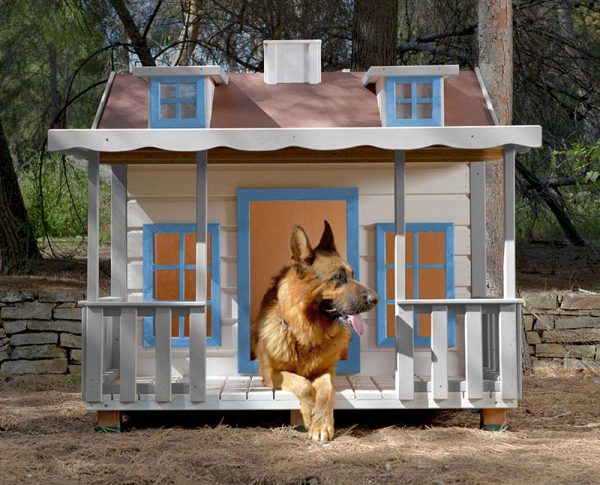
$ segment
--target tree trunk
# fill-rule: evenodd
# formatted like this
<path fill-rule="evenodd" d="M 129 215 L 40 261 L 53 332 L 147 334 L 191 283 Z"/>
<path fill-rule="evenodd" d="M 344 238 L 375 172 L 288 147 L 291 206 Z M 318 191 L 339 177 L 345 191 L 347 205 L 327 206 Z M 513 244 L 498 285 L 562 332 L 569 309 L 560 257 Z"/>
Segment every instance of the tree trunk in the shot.
<path fill-rule="evenodd" d="M 6 136 L 0 118 L 0 273 L 16 273 L 25 269 L 28 261 L 38 259 L 40 255 L 33 229 L 29 222 L 26 210 L 20 190 Z"/>
<path fill-rule="evenodd" d="M 383 65 L 396 65 L 396 49 L 398 34 L 398 0 L 354 0 L 351 65 L 353 71 L 366 71 L 370 66 Z"/>
<path fill-rule="evenodd" d="M 123 0 L 111 0 L 111 4 L 119 17 L 130 39 L 134 49 L 140 60 L 143 66 L 155 66 L 156 64 L 146 40 L 145 36 L 141 34 L 139 29 L 132 17 Z"/>
<path fill-rule="evenodd" d="M 478 32 L 479 64 L 482 75 L 500 124 L 511 124 L 512 116 L 513 68 L 512 0 L 478 0 Z M 486 219 L 487 283 L 488 291 L 491 296 L 500 296 L 502 289 L 503 235 L 503 166 L 501 161 L 486 163 Z"/>

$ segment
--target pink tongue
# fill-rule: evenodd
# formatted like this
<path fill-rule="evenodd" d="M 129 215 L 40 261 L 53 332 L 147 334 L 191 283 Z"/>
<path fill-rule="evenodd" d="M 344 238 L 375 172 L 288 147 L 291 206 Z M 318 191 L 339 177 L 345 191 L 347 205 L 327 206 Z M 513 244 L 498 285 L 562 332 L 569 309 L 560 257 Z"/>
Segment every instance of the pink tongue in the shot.
<path fill-rule="evenodd" d="M 352 325 L 352 326 L 358 335 L 363 335 L 365 330 L 365 323 L 361 316 L 357 314 L 358 315 L 350 315 L 349 318 Z"/>

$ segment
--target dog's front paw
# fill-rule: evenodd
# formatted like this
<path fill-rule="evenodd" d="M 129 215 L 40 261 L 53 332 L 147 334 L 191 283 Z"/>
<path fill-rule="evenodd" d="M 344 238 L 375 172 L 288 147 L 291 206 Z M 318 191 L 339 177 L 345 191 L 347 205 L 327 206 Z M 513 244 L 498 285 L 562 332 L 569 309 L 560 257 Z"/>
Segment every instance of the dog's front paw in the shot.
<path fill-rule="evenodd" d="M 312 440 L 317 441 L 323 442 L 330 441 L 333 437 L 334 433 L 334 429 L 333 420 L 327 419 L 317 419 L 313 421 L 312 425 L 309 430 L 309 436 Z"/>

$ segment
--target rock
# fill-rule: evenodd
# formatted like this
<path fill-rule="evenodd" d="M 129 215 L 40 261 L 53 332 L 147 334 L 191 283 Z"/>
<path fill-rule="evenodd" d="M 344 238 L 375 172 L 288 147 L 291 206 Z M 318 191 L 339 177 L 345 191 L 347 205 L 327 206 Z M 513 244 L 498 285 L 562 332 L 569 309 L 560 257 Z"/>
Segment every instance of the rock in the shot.
<path fill-rule="evenodd" d="M 534 321 L 535 319 L 533 315 L 527 314 L 523 316 L 523 324 L 526 331 L 531 331 L 533 328 Z"/>
<path fill-rule="evenodd" d="M 68 368 L 69 374 L 81 374 L 81 365 L 68 365 Z"/>
<path fill-rule="evenodd" d="M 5 349 L 0 349 L 0 362 L 7 360 L 8 360 L 11 358 L 11 354 L 12 352 L 10 348 L 3 348 Z"/>
<path fill-rule="evenodd" d="M 82 325 L 80 321 L 62 320 L 51 320 L 47 321 L 37 320 L 33 320 L 28 322 L 27 328 L 30 330 L 41 331 L 45 331 L 66 332 L 80 335 L 82 331 Z"/>
<path fill-rule="evenodd" d="M 589 328 L 585 329 L 559 330 L 550 330 L 542 332 L 542 341 L 546 342 L 569 343 L 583 343 L 600 342 L 600 328 Z"/>
<path fill-rule="evenodd" d="M 15 321 L 8 321 L 4 322 L 4 328 L 7 334 L 13 334 L 22 332 L 26 330 L 27 326 L 27 321 L 23 320 L 17 320 Z"/>
<path fill-rule="evenodd" d="M 67 354 L 65 349 L 52 345 L 31 345 L 29 346 L 19 346 L 14 349 L 11 355 L 11 359 L 15 360 L 18 359 L 26 359 L 31 360 L 36 359 L 59 358 L 66 358 Z"/>
<path fill-rule="evenodd" d="M 581 316 L 573 318 L 555 318 L 554 323 L 554 327 L 557 329 L 563 329 L 586 328 L 600 328 L 600 317 L 586 316 Z"/>
<path fill-rule="evenodd" d="M 525 301 L 525 307 L 531 309 L 552 309 L 557 308 L 558 302 L 557 295 L 554 293 L 541 292 L 543 293 L 535 292 L 529 293 L 522 293 L 521 296 Z"/>
<path fill-rule="evenodd" d="M 563 309 L 600 309 L 600 294 L 594 294 L 578 292 L 569 292 L 564 294 L 561 307 Z"/>
<path fill-rule="evenodd" d="M 587 369 L 596 370 L 600 369 L 600 362 L 589 360 L 584 359 L 580 360 L 576 359 L 566 358 L 564 360 L 564 367 L 574 369 Z"/>
<path fill-rule="evenodd" d="M 0 367 L 0 374 L 4 375 L 25 374 L 63 374 L 67 372 L 68 366 L 66 359 L 53 359 L 51 360 L 13 360 L 3 362 Z"/>
<path fill-rule="evenodd" d="M 54 333 L 46 332 L 41 333 L 31 333 L 17 334 L 10 337 L 11 344 L 14 346 L 26 345 L 49 344 L 56 344 L 58 340 L 58 334 Z"/>
<path fill-rule="evenodd" d="M 55 319 L 70 320 L 74 320 L 81 321 L 82 317 L 82 310 L 79 308 L 68 308 L 60 307 L 55 309 L 53 314 Z"/>
<path fill-rule="evenodd" d="M 553 318 L 546 314 L 540 314 L 536 315 L 536 319 L 533 328 L 535 330 L 550 330 L 554 328 L 554 322 Z"/>
<path fill-rule="evenodd" d="M 0 340 L 3 340 L 1 339 L 6 338 L 6 330 L 4 328 L 0 328 Z"/>
<path fill-rule="evenodd" d="M 0 302 L 7 303 L 13 303 L 33 300 L 35 298 L 35 294 L 32 292 L 17 291 L 7 290 L 2 290 L 0 293 Z"/>
<path fill-rule="evenodd" d="M 536 357 L 554 357 L 563 358 L 567 357 L 576 358 L 594 358 L 596 351 L 596 345 L 572 345 L 550 344 L 538 344 L 536 347 Z"/>
<path fill-rule="evenodd" d="M 533 368 L 534 372 L 538 371 L 542 371 L 552 369 L 557 369 L 562 368 L 562 366 L 559 361 L 543 360 L 539 360 L 539 359 L 533 361 Z"/>
<path fill-rule="evenodd" d="M 54 305 L 47 303 L 42 303 L 35 301 L 31 302 L 28 302 L 9 307 L 3 307 L 1 310 L 1 317 L 3 320 L 10 319 L 19 320 L 38 319 L 47 320 L 52 318 L 52 310 Z"/>
<path fill-rule="evenodd" d="M 10 345 L 10 339 L 8 338 L 0 338 L 0 350 L 4 348 L 5 347 Z"/>
<path fill-rule="evenodd" d="M 81 364 L 82 352 L 80 349 L 72 349 L 70 352 L 70 357 L 69 359 L 71 363 L 76 364 Z"/>
<path fill-rule="evenodd" d="M 81 336 L 68 333 L 60 333 L 60 346 L 68 348 L 74 348 L 81 349 Z"/>
<path fill-rule="evenodd" d="M 541 340 L 540 336 L 537 332 L 533 331 L 528 331 L 526 334 L 527 343 L 531 345 L 540 344 Z"/>
<path fill-rule="evenodd" d="M 535 355 L 535 347 L 532 345 L 528 345 L 528 353 L 531 355 Z"/>
<path fill-rule="evenodd" d="M 63 291 L 40 291 L 38 294 L 38 299 L 42 302 L 71 302 L 76 303 L 81 300 L 85 299 L 83 293 Z"/>

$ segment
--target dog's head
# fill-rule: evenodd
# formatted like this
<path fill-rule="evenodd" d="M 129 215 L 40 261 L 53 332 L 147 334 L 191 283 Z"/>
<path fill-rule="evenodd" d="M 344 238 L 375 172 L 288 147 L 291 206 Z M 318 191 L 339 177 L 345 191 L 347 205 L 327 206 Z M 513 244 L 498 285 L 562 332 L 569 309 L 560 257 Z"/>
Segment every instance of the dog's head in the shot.
<path fill-rule="evenodd" d="M 311 287 L 311 298 L 317 307 L 320 314 L 324 317 L 345 326 L 351 326 L 361 335 L 364 331 L 364 323 L 358 314 L 368 311 L 378 303 L 379 298 L 374 291 L 358 282 L 354 277 L 354 272 L 347 261 L 343 259 L 337 251 L 332 230 L 328 222 L 324 221 L 325 227 L 318 246 L 313 248 L 306 233 L 302 227 L 294 226 L 290 238 L 291 262 L 298 275 L 304 280 L 308 280 Z"/>

